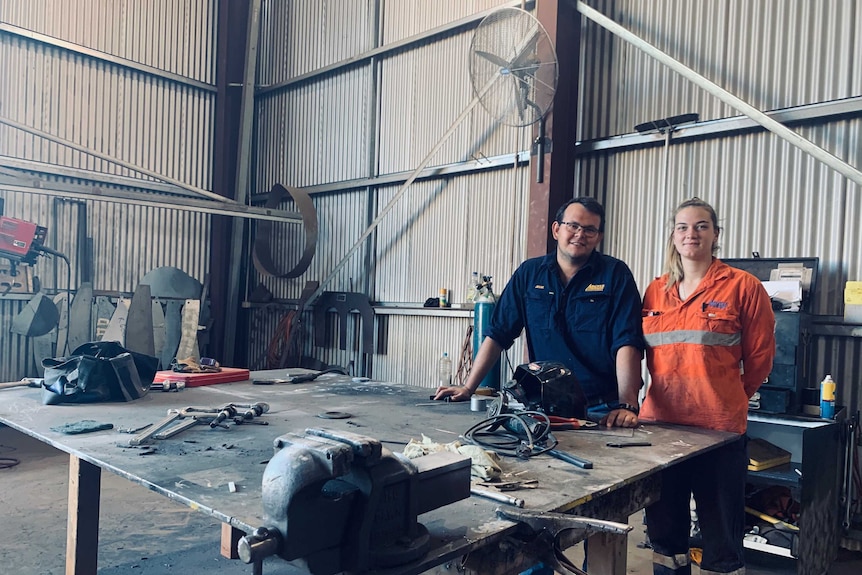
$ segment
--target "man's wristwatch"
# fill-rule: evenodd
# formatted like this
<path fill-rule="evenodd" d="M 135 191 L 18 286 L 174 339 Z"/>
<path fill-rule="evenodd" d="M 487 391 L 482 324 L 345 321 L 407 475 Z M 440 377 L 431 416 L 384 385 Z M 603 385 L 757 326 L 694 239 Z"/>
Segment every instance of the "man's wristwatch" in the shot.
<path fill-rule="evenodd" d="M 635 415 L 639 415 L 639 406 L 620 402 L 615 405 L 617 406 L 613 409 L 622 409 L 627 410 L 635 414 Z"/>

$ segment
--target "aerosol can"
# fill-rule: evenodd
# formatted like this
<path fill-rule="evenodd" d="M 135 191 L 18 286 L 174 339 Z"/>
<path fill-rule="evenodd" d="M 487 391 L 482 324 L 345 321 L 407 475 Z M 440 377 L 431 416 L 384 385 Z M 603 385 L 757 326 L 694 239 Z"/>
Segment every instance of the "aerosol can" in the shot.
<path fill-rule="evenodd" d="M 826 375 L 821 384 L 821 410 L 820 417 L 826 419 L 833 419 L 835 415 L 836 391 L 837 386 L 831 375 Z"/>
<path fill-rule="evenodd" d="M 474 361 L 484 338 L 484 332 L 490 324 L 496 303 L 496 298 L 493 292 L 491 280 L 493 276 L 482 276 L 482 281 L 477 287 L 476 295 L 474 300 L 473 341 L 473 353 Z M 482 380 L 479 386 L 498 390 L 500 383 L 501 364 L 499 359 Z"/>

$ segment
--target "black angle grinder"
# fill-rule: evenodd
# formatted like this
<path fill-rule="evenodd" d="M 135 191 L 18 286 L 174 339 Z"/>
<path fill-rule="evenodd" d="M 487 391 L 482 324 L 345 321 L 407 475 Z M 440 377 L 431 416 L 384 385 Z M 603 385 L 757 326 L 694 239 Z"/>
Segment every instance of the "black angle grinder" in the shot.
<path fill-rule="evenodd" d="M 586 415 L 586 398 L 574 374 L 563 363 L 551 361 L 539 361 L 520 365 L 516 368 L 512 379 L 503 385 L 501 391 L 489 404 L 487 410 L 488 417 L 520 411 L 540 411 L 548 415 L 570 418 L 584 419 Z"/>

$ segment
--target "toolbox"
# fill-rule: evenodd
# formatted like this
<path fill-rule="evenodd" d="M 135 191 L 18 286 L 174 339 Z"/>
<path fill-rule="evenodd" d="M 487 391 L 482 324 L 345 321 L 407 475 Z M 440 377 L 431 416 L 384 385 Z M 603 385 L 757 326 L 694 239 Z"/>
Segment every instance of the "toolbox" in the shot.
<path fill-rule="evenodd" d="M 248 369 L 238 368 L 222 367 L 220 372 L 212 372 L 190 373 L 175 372 L 170 370 L 158 371 L 155 376 L 153 382 L 155 383 L 168 381 L 185 383 L 186 387 L 191 387 L 250 380 L 250 373 Z"/>

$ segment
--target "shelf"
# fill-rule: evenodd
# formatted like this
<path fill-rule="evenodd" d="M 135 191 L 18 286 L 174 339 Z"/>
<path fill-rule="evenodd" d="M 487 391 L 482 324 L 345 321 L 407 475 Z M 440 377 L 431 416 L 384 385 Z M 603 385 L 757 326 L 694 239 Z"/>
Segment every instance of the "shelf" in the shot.
<path fill-rule="evenodd" d="M 373 306 L 376 315 L 396 315 L 419 316 L 467 317 L 473 317 L 473 308 L 464 308 L 454 307 L 442 308 L 414 306 Z"/>
<path fill-rule="evenodd" d="M 800 487 L 802 479 L 801 463 L 793 462 L 759 471 L 753 471 L 749 470 L 747 473 L 747 481 L 750 483 L 787 486 L 793 489 Z"/>
<path fill-rule="evenodd" d="M 815 315 L 811 317 L 809 329 L 813 335 L 826 336 L 851 337 L 862 337 L 862 324 L 857 323 L 845 322 L 843 316 Z"/>
<path fill-rule="evenodd" d="M 748 411 L 748 422 L 775 423 L 803 428 L 815 428 L 830 424 L 839 419 L 843 419 L 843 413 L 841 418 L 837 415 L 840 410 L 836 409 L 836 419 L 824 419 L 817 416 L 809 416 L 802 414 L 771 413 L 758 411 Z"/>
<path fill-rule="evenodd" d="M 0 300 L 12 300 L 27 301 L 33 298 L 37 294 L 31 293 L 13 293 L 11 292 L 7 294 L 0 295 Z"/>
<path fill-rule="evenodd" d="M 745 548 L 746 548 L 776 555 L 787 557 L 792 559 L 796 558 L 792 554 L 790 549 L 766 543 L 761 543 L 745 539 L 743 542 Z"/>
<path fill-rule="evenodd" d="M 372 305 L 375 315 L 425 316 L 456 317 L 473 318 L 473 308 L 457 307 L 461 304 L 455 304 L 451 307 L 444 308 L 434 307 L 425 307 L 420 304 L 410 304 L 396 305 L 389 304 L 385 305 Z M 296 309 L 298 305 L 297 300 L 274 300 L 267 302 L 257 302 L 243 301 L 240 306 L 245 309 L 260 309 L 269 308 Z M 307 310 L 314 309 L 312 304 Z"/>
<path fill-rule="evenodd" d="M 790 463 L 763 470 L 747 472 L 747 483 L 757 491 L 770 486 L 779 486 L 790 490 L 799 507 L 798 523 L 799 531 L 790 549 L 772 544 L 761 544 L 745 541 L 745 547 L 775 555 L 796 558 L 796 572 L 800 575 L 814 575 L 827 572 L 830 564 L 836 556 L 840 538 L 840 524 L 838 497 L 843 456 L 841 433 L 845 410 L 840 409 L 833 420 L 797 415 L 774 415 L 749 412 L 747 435 L 752 438 L 761 438 L 792 454 Z"/>

